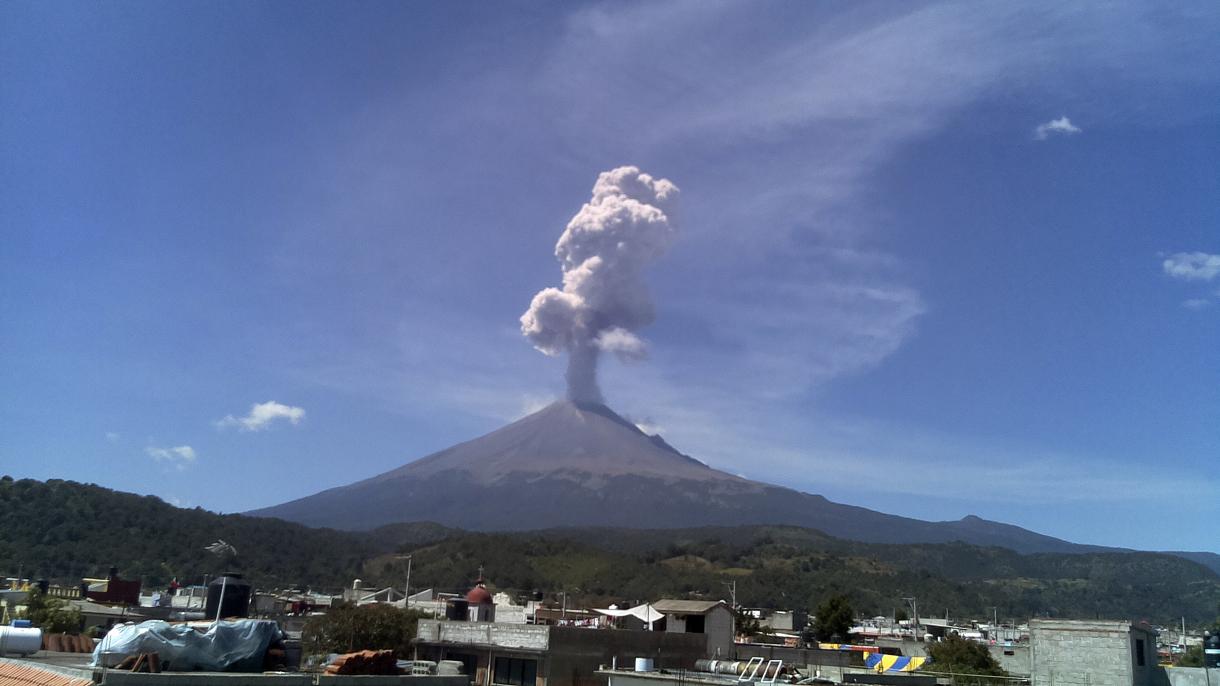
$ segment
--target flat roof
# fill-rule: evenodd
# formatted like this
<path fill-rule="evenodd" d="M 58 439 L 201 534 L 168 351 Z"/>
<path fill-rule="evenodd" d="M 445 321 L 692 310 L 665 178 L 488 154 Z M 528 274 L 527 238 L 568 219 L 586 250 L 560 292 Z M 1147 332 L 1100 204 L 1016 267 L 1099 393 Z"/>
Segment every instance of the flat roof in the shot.
<path fill-rule="evenodd" d="M 1081 620 L 1038 618 L 1030 620 L 1029 625 L 1031 632 L 1035 629 L 1069 631 L 1100 631 L 1125 632 L 1136 630 L 1151 633 L 1157 633 L 1156 629 L 1150 625 L 1124 620 Z"/>
<path fill-rule="evenodd" d="M 670 614 L 705 614 L 718 606 L 728 606 L 722 601 L 681 600 L 669 599 L 663 599 L 652 603 L 652 607 L 659 612 Z"/>

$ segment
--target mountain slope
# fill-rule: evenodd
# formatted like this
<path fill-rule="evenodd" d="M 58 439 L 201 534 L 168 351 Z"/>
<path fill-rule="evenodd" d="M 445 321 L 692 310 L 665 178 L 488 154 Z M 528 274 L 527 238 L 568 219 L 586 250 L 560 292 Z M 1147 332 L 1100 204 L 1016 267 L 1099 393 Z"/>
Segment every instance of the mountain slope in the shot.
<path fill-rule="evenodd" d="M 835 539 L 815 530 L 784 526 L 706 527 L 685 530 L 576 528 L 507 533 L 473 533 L 430 524 L 392 525 L 367 532 L 317 530 L 275 520 L 176 508 L 157 499 L 66 481 L 13 480 L 0 479 L 0 569 L 69 584 L 117 565 L 125 578 L 139 578 L 152 590 L 174 578 L 193 583 L 223 570 L 238 570 L 259 588 L 290 586 L 335 592 L 357 577 L 378 586 L 403 584 L 403 552 L 414 556 L 413 586 L 458 592 L 468 590 L 478 567 L 484 565 L 495 588 L 551 594 L 566 590 L 574 603 L 605 604 L 662 597 L 722 598 L 726 575 L 738 580 L 738 600 L 753 607 L 813 608 L 829 594 L 847 592 L 858 610 L 884 615 L 907 594 L 919 597 L 921 607 L 950 608 L 954 616 L 989 615 L 994 606 L 1005 616 L 1138 617 L 1170 622 L 1184 616 L 1192 623 L 1212 620 L 1220 578 L 1200 565 L 1180 558 L 1154 553 L 1019 554 L 1000 548 L 950 544 L 882 545 Z M 202 548 L 219 537 L 238 548 L 237 560 L 220 562 Z"/>
<path fill-rule="evenodd" d="M 754 526 L 664 530 L 569 528 L 527 532 L 458 534 L 437 543 L 400 550 L 412 554 L 419 583 L 449 590 L 454 579 L 466 579 L 482 564 L 495 588 L 525 591 L 568 589 L 576 602 L 597 606 L 667 597 L 725 598 L 725 578 L 737 579 L 738 601 L 753 607 L 812 608 L 833 593 L 848 593 L 855 608 L 869 615 L 889 614 L 903 596 L 917 595 L 921 607 L 961 616 L 990 616 L 994 606 L 1002 616 L 1025 618 L 1032 616 L 1138 618 L 1169 621 L 1185 615 L 1190 623 L 1213 619 L 1220 577 L 1199 564 L 1170 555 L 1144 552 L 1022 555 L 1002 548 L 972 546 L 959 543 L 894 545 L 861 543 L 829 537 L 814 530 L 782 526 Z M 366 578 L 396 579 L 401 571 L 400 563 L 390 555 L 365 564 Z"/>
<path fill-rule="evenodd" d="M 483 484 L 490 484 L 516 473 L 563 473 L 575 475 L 623 476 L 628 475 L 701 481 L 728 481 L 748 483 L 743 479 L 716 470 L 675 450 L 657 436 L 650 436 L 603 405 L 567 402 L 556 402 L 537 412 L 482 437 L 468 441 L 410 463 L 367 481 L 412 477 L 427 477 L 455 470 L 464 472 Z"/>
<path fill-rule="evenodd" d="M 841 538 L 884 543 L 961 541 L 981 545 L 998 545 L 1020 552 L 1082 552 L 1101 548 L 1078 545 L 1016 527 L 971 516 L 958 521 L 927 522 L 836 503 L 819 496 L 749 480 L 713 469 L 675 450 L 657 436 L 649 436 L 605 406 L 562 401 L 490 433 L 362 481 L 247 514 L 274 517 L 310 525 L 363 531 L 394 522 L 426 520 L 472 530 L 521 530 L 568 526 L 647 528 L 783 524 L 811 527 Z"/>

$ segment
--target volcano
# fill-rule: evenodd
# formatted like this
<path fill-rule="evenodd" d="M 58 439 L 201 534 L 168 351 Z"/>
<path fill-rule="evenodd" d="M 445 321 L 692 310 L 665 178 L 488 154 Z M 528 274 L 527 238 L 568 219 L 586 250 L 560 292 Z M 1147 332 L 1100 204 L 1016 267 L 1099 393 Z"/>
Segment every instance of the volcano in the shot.
<path fill-rule="evenodd" d="M 396 522 L 429 521 L 470 530 L 521 530 L 582 526 L 649 528 L 783 524 L 814 528 L 836 537 L 871 542 L 895 543 L 959 541 L 1010 548 L 1022 552 L 1082 552 L 1093 549 L 1016 527 L 971 516 L 956 521 L 932 522 L 891 515 L 827 500 L 823 497 L 750 480 L 715 469 L 675 449 L 657 435 L 649 435 L 602 404 L 560 401 L 502 428 L 374 477 L 247 514 L 288 520 L 312 526 L 363 531 Z"/>

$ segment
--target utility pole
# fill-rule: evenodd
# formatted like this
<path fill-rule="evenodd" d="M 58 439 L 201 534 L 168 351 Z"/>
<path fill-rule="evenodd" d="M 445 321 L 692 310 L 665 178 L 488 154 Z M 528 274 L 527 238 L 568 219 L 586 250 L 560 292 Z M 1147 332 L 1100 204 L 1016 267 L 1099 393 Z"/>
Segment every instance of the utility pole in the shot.
<path fill-rule="evenodd" d="M 735 612 L 738 606 L 737 603 L 737 599 L 736 590 L 737 580 L 735 579 L 731 582 L 721 582 L 730 590 L 731 596 L 732 608 Z"/>
<path fill-rule="evenodd" d="M 409 554 L 404 556 L 397 556 L 397 559 L 404 559 L 407 561 L 407 565 L 404 592 L 404 610 L 409 608 L 408 603 L 411 571 L 412 559 L 412 555 Z"/>
<path fill-rule="evenodd" d="M 917 608 L 916 597 L 906 597 L 902 599 L 906 601 L 912 606 L 912 613 L 913 617 L 912 621 L 913 633 L 916 639 L 919 640 L 918 631 L 919 633 L 919 618 Z"/>

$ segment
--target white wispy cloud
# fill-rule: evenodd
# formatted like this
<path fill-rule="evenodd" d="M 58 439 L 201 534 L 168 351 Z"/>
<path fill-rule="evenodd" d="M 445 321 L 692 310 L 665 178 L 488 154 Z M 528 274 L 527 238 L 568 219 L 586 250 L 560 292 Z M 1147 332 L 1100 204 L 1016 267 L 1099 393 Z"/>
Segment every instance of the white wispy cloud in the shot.
<path fill-rule="evenodd" d="M 116 432 L 105 432 L 105 438 L 107 442 L 114 443 L 118 442 L 121 438 L 120 434 Z"/>
<path fill-rule="evenodd" d="M 1172 278 L 1190 281 L 1210 281 L 1220 275 L 1220 254 L 1211 254 L 1199 251 L 1193 252 L 1181 252 L 1170 255 L 1162 263 L 1163 271 Z"/>
<path fill-rule="evenodd" d="M 1196 310 L 1200 310 L 1208 307 L 1212 304 L 1211 300 L 1200 298 L 1194 298 L 1183 301 L 1182 306 L 1188 309 Z"/>
<path fill-rule="evenodd" d="M 242 418 L 229 415 L 216 422 L 218 428 L 236 427 L 243 431 L 257 431 L 269 428 L 272 423 L 282 419 L 296 426 L 304 419 L 305 413 L 304 408 L 282 404 L 273 400 L 263 403 L 253 404 L 248 414 Z"/>
<path fill-rule="evenodd" d="M 175 463 L 181 468 L 188 464 L 195 463 L 197 456 L 196 452 L 190 445 L 181 445 L 183 446 L 167 447 L 148 446 L 145 450 L 146 454 L 159 462 Z"/>
<path fill-rule="evenodd" d="M 1070 135 L 1082 133 L 1082 129 L 1072 124 L 1068 117 L 1064 116 L 1057 119 L 1052 120 L 1039 125 L 1035 128 L 1034 137 L 1037 140 L 1045 140 L 1052 135 Z"/>

